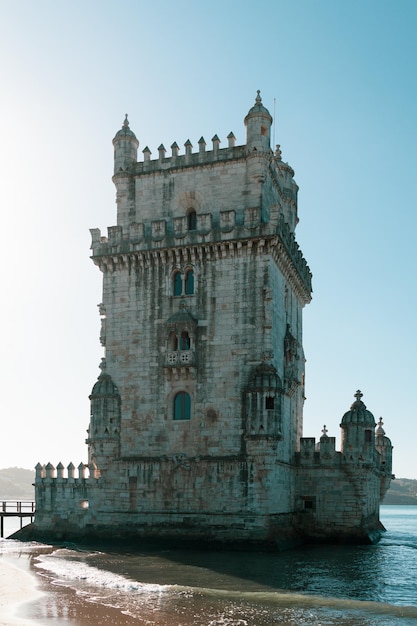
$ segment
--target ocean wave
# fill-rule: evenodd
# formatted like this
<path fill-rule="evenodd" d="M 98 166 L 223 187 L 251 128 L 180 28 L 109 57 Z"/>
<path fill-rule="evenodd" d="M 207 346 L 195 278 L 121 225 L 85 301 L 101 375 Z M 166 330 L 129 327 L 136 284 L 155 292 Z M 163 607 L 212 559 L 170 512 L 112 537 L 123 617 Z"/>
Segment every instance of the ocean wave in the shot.
<path fill-rule="evenodd" d="M 55 582 L 75 582 L 80 581 L 92 587 L 98 587 L 129 592 L 133 591 L 146 593 L 155 592 L 160 593 L 168 586 L 155 584 L 141 583 L 106 570 L 97 568 L 79 560 L 74 560 L 75 554 L 66 549 L 56 550 L 53 554 L 45 555 L 40 555 L 35 558 L 34 565 L 36 568 L 41 569 L 53 575 Z"/>
<path fill-rule="evenodd" d="M 35 542 L 24 542 L 16 540 L 10 539 L 0 539 L 0 554 L 18 554 L 32 554 L 37 551 L 44 551 L 49 552 L 54 549 L 52 545 Z"/>

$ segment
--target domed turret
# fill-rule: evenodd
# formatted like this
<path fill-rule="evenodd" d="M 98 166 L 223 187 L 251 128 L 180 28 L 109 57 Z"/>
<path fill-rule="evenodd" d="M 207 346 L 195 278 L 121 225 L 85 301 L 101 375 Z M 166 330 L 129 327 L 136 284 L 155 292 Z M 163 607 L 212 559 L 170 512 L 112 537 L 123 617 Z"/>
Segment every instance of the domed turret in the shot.
<path fill-rule="evenodd" d="M 93 399 L 99 397 L 112 397 L 119 396 L 119 393 L 117 387 L 113 382 L 109 374 L 102 372 L 97 381 L 93 387 L 90 399 Z"/>
<path fill-rule="evenodd" d="M 91 404 L 91 410 L 90 423 L 88 431 L 88 437 L 86 441 L 89 447 L 89 462 L 94 464 L 101 470 L 106 466 L 107 462 L 112 460 L 118 453 L 120 430 L 120 412 L 121 400 L 119 392 L 110 375 L 103 371 L 95 384 L 89 397 Z"/>
<path fill-rule="evenodd" d="M 391 445 L 391 442 L 389 438 L 385 436 L 385 431 L 383 428 L 383 424 L 382 417 L 380 417 L 379 420 L 376 430 L 375 435 L 376 439 L 376 443 L 382 446 Z"/>
<path fill-rule="evenodd" d="M 272 117 L 267 109 L 263 105 L 259 90 L 258 90 L 254 106 L 249 111 L 244 120 L 245 125 L 247 129 L 246 143 L 249 151 L 254 151 L 252 150 L 267 152 L 271 151 L 270 144 L 270 133 L 272 122 Z"/>
<path fill-rule="evenodd" d="M 374 415 L 366 409 L 366 406 L 361 399 L 363 395 L 359 390 L 355 394 L 356 400 L 351 406 L 349 411 L 344 414 L 340 425 L 342 430 L 341 445 L 341 451 L 346 461 L 363 462 L 373 462 L 375 458 L 375 447 L 374 430 L 376 425 Z"/>
<path fill-rule="evenodd" d="M 269 390 L 280 390 L 282 386 L 275 367 L 266 363 L 264 363 L 255 369 L 248 383 L 248 387 L 251 391 L 258 390 L 266 391 Z"/>
<path fill-rule="evenodd" d="M 137 151 L 139 146 L 139 142 L 133 132 L 129 127 L 128 116 L 126 115 L 122 128 L 117 132 L 113 140 L 114 150 L 114 173 L 117 174 L 118 172 L 131 170 L 137 161 Z"/>
<path fill-rule="evenodd" d="M 267 363 L 263 363 L 254 369 L 245 390 L 246 424 L 246 437 L 253 438 L 266 437 L 278 440 L 281 436 L 281 404 L 282 384 L 275 367 Z"/>
<path fill-rule="evenodd" d="M 390 439 L 385 435 L 385 431 L 383 428 L 383 424 L 382 417 L 380 417 L 377 428 L 375 434 L 375 444 L 376 448 L 380 455 L 380 465 L 381 469 L 389 475 L 391 475 L 392 469 L 392 449 L 393 447 Z"/>
<path fill-rule="evenodd" d="M 374 417 L 371 412 L 366 409 L 366 406 L 360 398 L 364 395 L 358 390 L 355 395 L 356 401 L 351 405 L 350 410 L 343 415 L 342 420 L 341 427 L 351 424 L 359 425 L 370 428 L 374 429 L 376 425 Z"/>

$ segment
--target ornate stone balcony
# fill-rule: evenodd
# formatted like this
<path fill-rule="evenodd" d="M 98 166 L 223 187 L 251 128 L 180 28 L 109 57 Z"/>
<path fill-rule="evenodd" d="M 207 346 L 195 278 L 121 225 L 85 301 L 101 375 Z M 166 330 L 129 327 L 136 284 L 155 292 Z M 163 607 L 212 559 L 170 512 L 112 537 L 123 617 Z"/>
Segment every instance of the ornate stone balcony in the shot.
<path fill-rule="evenodd" d="M 166 355 L 166 365 L 169 367 L 184 367 L 195 365 L 195 356 L 193 350 L 178 350 L 176 351 L 168 351 Z"/>

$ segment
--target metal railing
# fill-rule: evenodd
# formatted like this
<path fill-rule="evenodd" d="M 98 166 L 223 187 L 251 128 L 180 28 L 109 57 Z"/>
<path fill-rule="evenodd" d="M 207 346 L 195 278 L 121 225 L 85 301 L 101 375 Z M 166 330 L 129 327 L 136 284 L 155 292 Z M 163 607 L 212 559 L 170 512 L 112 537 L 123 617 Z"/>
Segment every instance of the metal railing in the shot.
<path fill-rule="evenodd" d="M 30 518 L 30 521 L 33 522 L 35 511 L 35 502 L 30 500 L 4 500 L 0 502 L 0 537 L 4 538 L 4 519 L 7 517 L 16 517 L 20 519 L 20 528 L 23 528 L 23 518 Z"/>

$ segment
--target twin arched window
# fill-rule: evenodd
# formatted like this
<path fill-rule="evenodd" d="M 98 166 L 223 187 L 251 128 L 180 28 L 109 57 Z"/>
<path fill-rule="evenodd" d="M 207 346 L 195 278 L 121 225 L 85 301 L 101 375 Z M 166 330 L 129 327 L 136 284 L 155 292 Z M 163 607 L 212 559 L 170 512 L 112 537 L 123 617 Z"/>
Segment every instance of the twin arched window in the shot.
<path fill-rule="evenodd" d="M 184 274 L 179 271 L 175 272 L 173 279 L 173 296 L 194 295 L 194 273 L 192 269 L 187 269 Z"/>
<path fill-rule="evenodd" d="M 176 393 L 174 401 L 173 420 L 189 420 L 191 416 L 191 399 L 189 394 L 183 391 Z"/>
<path fill-rule="evenodd" d="M 182 351 L 186 351 L 191 349 L 191 339 L 188 331 L 182 331 L 178 339 L 177 335 L 173 330 L 169 335 L 168 340 L 168 348 L 173 351 L 177 351 L 178 350 Z"/>

